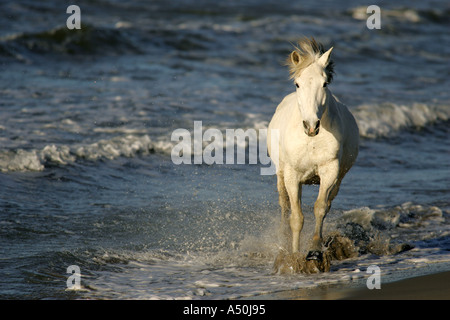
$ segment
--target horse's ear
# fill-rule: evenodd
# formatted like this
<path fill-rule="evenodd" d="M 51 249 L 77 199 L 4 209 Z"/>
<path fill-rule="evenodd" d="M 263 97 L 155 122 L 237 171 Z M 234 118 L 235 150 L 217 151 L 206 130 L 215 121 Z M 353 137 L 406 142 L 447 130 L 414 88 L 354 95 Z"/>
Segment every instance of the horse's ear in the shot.
<path fill-rule="evenodd" d="M 293 64 L 296 65 L 300 62 L 301 59 L 299 54 L 295 51 L 293 51 L 290 55 L 290 59 Z"/>
<path fill-rule="evenodd" d="M 319 58 L 318 62 L 324 67 L 326 67 L 328 64 L 330 60 L 330 55 L 333 49 L 333 47 L 332 47 L 327 51 Z"/>

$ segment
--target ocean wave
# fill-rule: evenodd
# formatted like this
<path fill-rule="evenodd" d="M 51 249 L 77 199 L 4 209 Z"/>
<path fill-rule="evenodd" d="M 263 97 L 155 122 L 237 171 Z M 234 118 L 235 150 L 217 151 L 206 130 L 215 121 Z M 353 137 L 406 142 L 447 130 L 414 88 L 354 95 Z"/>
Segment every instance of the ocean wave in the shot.
<path fill-rule="evenodd" d="M 252 142 L 255 148 L 265 146 L 266 135 L 261 133 L 261 129 L 266 130 L 269 122 L 262 114 L 247 114 L 247 120 L 242 128 L 228 128 L 226 124 L 212 126 L 206 122 L 201 125 L 201 136 L 196 137 L 194 121 L 191 127 L 181 129 L 178 135 L 172 136 L 175 130 L 150 138 L 148 134 L 128 133 L 108 139 L 103 139 L 91 144 L 65 145 L 47 145 L 41 149 L 33 149 L 29 150 L 17 149 L 0 151 L 0 172 L 27 171 L 43 171 L 46 166 L 57 165 L 66 165 L 81 160 L 95 161 L 102 160 L 111 160 L 121 157 L 132 157 L 154 153 L 170 156 L 174 147 L 181 142 L 191 144 L 191 155 L 204 154 L 207 147 L 209 152 L 223 150 L 224 157 L 228 150 L 236 148 L 236 155 L 243 150 L 246 155 Z M 352 110 L 359 127 L 360 137 L 368 139 L 375 139 L 393 136 L 404 130 L 408 130 L 422 128 L 441 121 L 448 121 L 450 117 L 450 108 L 443 105 L 434 106 L 418 103 L 411 105 L 403 105 L 392 103 L 384 103 L 376 105 L 360 105 Z M 215 130 L 213 136 L 206 137 L 205 133 L 210 129 Z M 196 139 L 201 139 L 201 148 L 194 148 Z M 232 136 L 227 136 L 229 131 Z"/>
<path fill-rule="evenodd" d="M 392 21 L 396 21 L 410 23 L 421 23 L 425 22 L 440 23 L 448 23 L 448 18 L 449 10 L 436 8 L 430 9 L 421 9 L 404 7 L 396 8 L 391 9 L 382 7 L 381 10 L 381 15 L 382 19 L 387 19 Z M 367 11 L 367 6 L 358 6 L 347 11 L 354 19 L 361 20 L 366 20 L 368 16 Z"/>
<path fill-rule="evenodd" d="M 358 124 L 361 137 L 373 139 L 378 138 L 388 137 L 402 130 L 418 128 L 422 128 L 430 124 L 441 121 L 448 121 L 450 118 L 450 107 L 443 105 L 428 105 L 420 103 L 415 103 L 411 105 L 402 105 L 388 102 L 383 104 L 373 105 L 367 104 L 359 106 L 352 111 Z"/>
<path fill-rule="evenodd" d="M 62 57 L 67 56 L 111 56 L 127 54 L 141 54 L 151 49 L 160 48 L 173 49 L 181 51 L 200 50 L 206 49 L 210 46 L 214 39 L 201 30 L 195 30 L 184 29 L 182 25 L 178 27 L 167 26 L 153 27 L 144 30 L 128 22 L 119 21 L 112 27 L 106 27 L 89 24 L 82 24 L 81 29 L 70 30 L 65 26 L 59 26 L 52 29 L 38 32 L 31 32 L 17 33 L 0 38 L 0 57 L 14 58 L 20 61 L 28 61 L 31 55 L 57 55 Z"/>
<path fill-rule="evenodd" d="M 119 136 L 108 140 L 104 139 L 94 143 L 86 145 L 72 146 L 62 145 L 58 146 L 54 145 L 48 145 L 39 150 L 26 150 L 20 149 L 0 152 L 0 171 L 4 172 L 25 171 L 43 171 L 47 165 L 66 165 L 79 160 L 97 161 L 103 159 L 111 160 L 120 157 L 134 157 L 141 154 L 148 154 L 159 150 L 162 152 L 169 148 L 162 142 L 152 141 L 148 135 L 141 136 L 127 135 L 125 136 Z"/>
<path fill-rule="evenodd" d="M 223 150 L 225 156 L 226 150 L 237 148 L 237 156 L 242 155 L 241 150 L 247 151 L 250 143 L 265 144 L 265 136 L 258 131 L 262 129 L 266 129 L 268 122 L 259 120 L 255 118 L 243 128 L 231 129 L 231 136 L 227 127 L 221 126 L 217 128 L 206 124 L 200 125 L 201 135 L 195 132 L 195 121 L 191 127 L 179 128 L 153 138 L 146 134 L 127 134 L 114 137 L 110 139 L 103 139 L 91 144 L 63 145 L 47 145 L 41 149 L 26 150 L 22 149 L 16 149 L 0 151 L 0 172 L 33 171 L 42 171 L 47 167 L 54 165 L 66 165 L 81 160 L 94 161 L 115 159 L 122 157 L 132 158 L 141 155 L 148 155 L 154 153 L 170 156 L 174 147 L 179 144 L 191 143 L 191 156 L 203 155 L 207 146 L 210 150 Z M 214 129 L 216 134 L 209 138 L 204 133 L 209 129 Z M 201 149 L 194 147 L 200 138 Z M 177 130 L 183 134 L 177 135 Z M 216 138 L 221 136 L 223 140 Z"/>
<path fill-rule="evenodd" d="M 37 54 L 87 55 L 99 54 L 103 55 L 120 54 L 129 52 L 136 53 L 141 52 L 131 41 L 126 28 L 107 28 L 83 24 L 81 29 L 75 30 L 69 30 L 66 26 L 62 26 L 49 30 L 33 33 L 24 33 L 14 34 L 0 39 L 0 55 L 8 57 L 15 57 L 21 61 L 28 53 Z"/>
<path fill-rule="evenodd" d="M 374 228 L 380 230 L 390 230 L 396 228 L 418 228 L 428 223 L 445 223 L 445 212 L 440 208 L 436 206 L 431 206 L 416 204 L 412 202 L 407 202 L 391 208 L 384 208 L 374 209 L 367 207 L 362 207 L 344 212 L 342 221 L 346 223 L 351 222 L 359 224 L 365 229 L 369 229 Z"/>
<path fill-rule="evenodd" d="M 419 204 L 411 202 L 407 202 L 400 205 L 389 207 L 380 207 L 375 209 L 367 207 L 363 207 L 343 212 L 339 227 L 352 233 L 355 239 L 367 241 L 371 237 L 378 237 L 386 243 L 393 239 L 407 241 L 411 241 L 414 245 L 425 246 L 430 246 L 435 245 L 439 247 L 442 243 L 440 238 L 448 237 L 449 233 L 447 226 L 449 217 L 448 204 L 442 203 L 438 206 Z M 441 249 L 445 250 L 449 248 L 442 247 Z M 448 240 L 445 245 L 448 246 Z M 354 232 L 358 230 L 362 232 Z"/>

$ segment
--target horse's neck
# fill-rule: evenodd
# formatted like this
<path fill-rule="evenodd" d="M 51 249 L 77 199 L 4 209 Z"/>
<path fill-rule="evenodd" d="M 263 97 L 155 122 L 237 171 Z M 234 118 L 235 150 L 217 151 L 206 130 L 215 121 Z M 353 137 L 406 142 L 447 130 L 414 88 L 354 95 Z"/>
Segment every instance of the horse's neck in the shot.
<path fill-rule="evenodd" d="M 326 121 L 331 121 L 335 111 L 337 102 L 330 90 L 327 90 L 327 100 L 321 122 Z"/>
<path fill-rule="evenodd" d="M 336 116 L 337 103 L 338 103 L 330 91 L 328 89 L 327 95 L 327 99 L 324 111 L 321 120 L 321 124 L 326 127 L 331 128 Z"/>

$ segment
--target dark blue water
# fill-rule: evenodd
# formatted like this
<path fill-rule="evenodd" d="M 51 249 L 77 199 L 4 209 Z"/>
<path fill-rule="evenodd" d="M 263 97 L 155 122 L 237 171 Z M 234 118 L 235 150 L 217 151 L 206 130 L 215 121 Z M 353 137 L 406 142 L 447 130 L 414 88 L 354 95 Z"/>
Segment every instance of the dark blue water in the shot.
<path fill-rule="evenodd" d="M 445 1 L 417 1 L 377 2 L 381 9 L 381 30 L 366 28 L 367 4 L 356 0 L 344 4 L 328 1 L 319 4 L 288 1 L 228 1 L 220 4 L 206 1 L 80 1 L 82 30 L 67 30 L 67 3 L 22 1 L 0 3 L 0 207 L 0 297 L 7 299 L 136 298 L 239 298 L 336 282 L 351 283 L 362 278 L 356 271 L 374 263 L 394 279 L 406 276 L 402 270 L 434 271 L 449 268 L 450 151 L 449 134 L 450 101 L 449 88 L 449 7 Z M 183 128 L 193 132 L 194 121 L 202 121 L 203 128 L 263 130 L 283 97 L 294 90 L 283 62 L 297 38 L 311 35 L 333 50 L 336 74 L 330 90 L 352 110 L 360 129 L 361 142 L 359 159 L 344 181 L 325 226 L 331 232 L 348 219 L 377 222 L 366 225 L 391 241 L 410 242 L 416 248 L 398 256 L 362 256 L 348 264 L 336 264 L 329 274 L 287 277 L 271 274 L 271 266 L 278 247 L 277 225 L 279 221 L 275 176 L 260 176 L 261 164 L 174 165 L 171 158 L 173 130 Z M 319 187 L 303 188 L 306 219 L 302 248 L 306 250 L 313 221 L 312 208 Z M 66 290 L 67 266 L 78 265 L 82 273 L 80 290 Z"/>

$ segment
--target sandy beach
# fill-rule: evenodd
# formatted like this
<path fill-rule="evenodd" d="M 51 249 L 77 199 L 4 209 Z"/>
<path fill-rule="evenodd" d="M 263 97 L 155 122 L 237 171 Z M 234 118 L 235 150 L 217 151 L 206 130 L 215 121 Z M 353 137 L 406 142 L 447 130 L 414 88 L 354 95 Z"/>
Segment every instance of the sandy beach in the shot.
<path fill-rule="evenodd" d="M 277 293 L 273 295 L 259 296 L 258 299 L 304 300 L 450 300 L 450 271 L 420 276 L 416 276 L 401 280 L 382 284 L 380 289 L 374 289 L 370 290 L 363 284 L 349 288 L 341 285 L 329 286 L 325 286 L 313 289 L 295 290 Z"/>
<path fill-rule="evenodd" d="M 370 290 L 366 288 L 351 290 L 347 292 L 337 293 L 336 299 L 369 300 L 423 300 L 450 300 L 450 271 L 439 273 L 410 278 L 385 284 L 381 286 L 381 289 L 376 289 Z"/>

